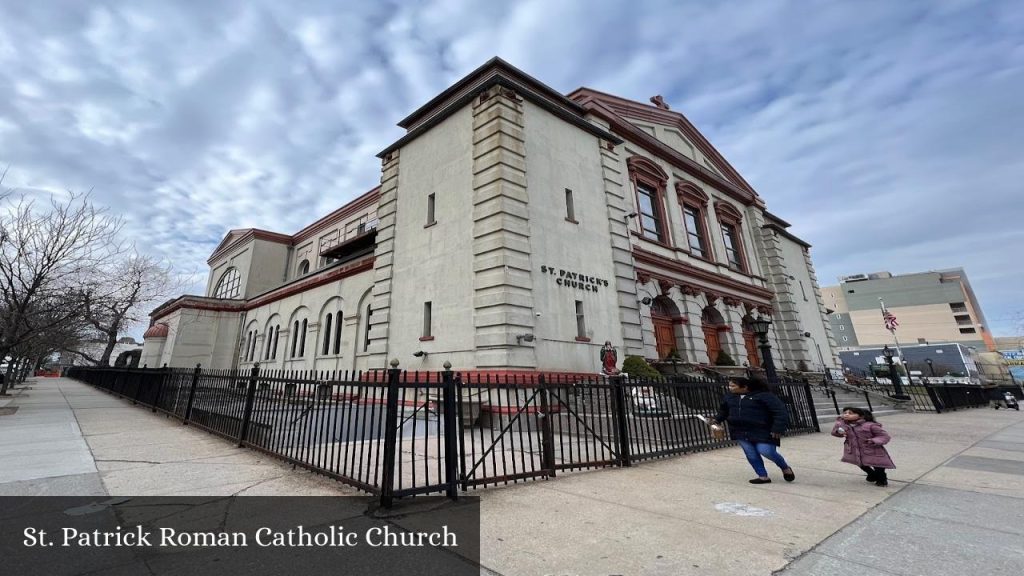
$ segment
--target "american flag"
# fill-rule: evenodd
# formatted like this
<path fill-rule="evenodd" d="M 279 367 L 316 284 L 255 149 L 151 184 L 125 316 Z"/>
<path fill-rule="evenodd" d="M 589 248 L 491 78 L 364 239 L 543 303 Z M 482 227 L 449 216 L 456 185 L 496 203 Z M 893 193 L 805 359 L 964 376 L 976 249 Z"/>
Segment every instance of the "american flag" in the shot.
<path fill-rule="evenodd" d="M 887 310 L 883 310 L 883 316 L 886 329 L 890 331 L 890 332 L 894 332 L 896 328 L 899 324 L 894 314 L 893 314 Z"/>

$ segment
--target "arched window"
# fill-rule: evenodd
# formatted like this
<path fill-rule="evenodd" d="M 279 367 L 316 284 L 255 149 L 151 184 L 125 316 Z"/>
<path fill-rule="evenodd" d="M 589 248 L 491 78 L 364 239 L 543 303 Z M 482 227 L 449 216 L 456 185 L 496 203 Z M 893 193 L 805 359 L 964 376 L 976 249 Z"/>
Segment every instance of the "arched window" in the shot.
<path fill-rule="evenodd" d="M 231 267 L 222 275 L 214 291 L 214 298 L 220 298 L 231 299 L 239 297 L 240 292 L 240 274 L 236 268 Z"/>
<path fill-rule="evenodd" d="M 326 316 L 324 325 L 323 336 L 322 355 L 328 355 L 330 352 L 330 347 L 332 332 L 331 333 L 333 314 L 329 312 Z"/>
<path fill-rule="evenodd" d="M 665 192 L 667 185 L 668 176 L 657 164 L 645 158 L 638 156 L 633 156 L 627 160 L 630 180 L 633 186 L 636 197 L 637 212 L 639 227 L 639 233 L 645 238 L 666 244 L 670 244 L 670 238 L 664 203 Z"/>
<path fill-rule="evenodd" d="M 310 263 L 308 259 L 304 259 L 299 265 L 298 270 L 298 275 L 301 276 L 308 274 L 310 269 Z"/>
<path fill-rule="evenodd" d="M 342 320 L 343 316 L 341 310 L 338 310 L 336 317 L 336 322 L 334 338 L 334 354 L 340 354 L 341 337 L 342 329 Z"/>
<path fill-rule="evenodd" d="M 303 318 L 302 323 L 299 350 L 299 357 L 304 357 L 305 346 L 307 326 L 307 320 Z"/>
<path fill-rule="evenodd" d="M 292 336 L 292 342 L 290 354 L 289 358 L 295 358 L 296 356 L 297 347 L 299 336 L 299 321 L 295 320 L 293 325 Z"/>
<path fill-rule="evenodd" d="M 277 351 L 279 336 L 280 327 L 278 324 L 274 329 L 274 333 L 272 346 L 273 346 L 271 354 L 271 359 L 276 359 L 277 355 Z"/>

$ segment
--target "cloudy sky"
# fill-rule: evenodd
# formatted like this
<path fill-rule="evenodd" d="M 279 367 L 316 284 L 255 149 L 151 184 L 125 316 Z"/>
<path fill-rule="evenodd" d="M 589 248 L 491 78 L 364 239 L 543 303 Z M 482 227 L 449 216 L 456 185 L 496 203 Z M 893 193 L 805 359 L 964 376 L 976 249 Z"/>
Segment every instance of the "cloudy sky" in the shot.
<path fill-rule="evenodd" d="M 416 2 L 104 1 L 0 1 L 0 167 L 11 166 L 5 184 L 31 192 L 93 189 L 97 201 L 127 215 L 129 231 L 145 251 L 171 259 L 185 272 L 205 272 L 205 260 L 228 229 L 252 226 L 290 233 L 378 184 L 380 164 L 374 155 L 402 135 L 395 122 L 495 54 L 563 93 L 584 85 L 644 102 L 657 93 L 696 125 L 800 236 L 811 242 L 820 282 L 831 285 L 839 275 L 882 270 L 898 273 L 965 266 L 995 334 L 1015 334 L 1022 310 L 1024 219 L 1024 8 L 1019 2 L 937 1 L 593 1 L 526 0 L 512 3 L 443 0 Z"/>

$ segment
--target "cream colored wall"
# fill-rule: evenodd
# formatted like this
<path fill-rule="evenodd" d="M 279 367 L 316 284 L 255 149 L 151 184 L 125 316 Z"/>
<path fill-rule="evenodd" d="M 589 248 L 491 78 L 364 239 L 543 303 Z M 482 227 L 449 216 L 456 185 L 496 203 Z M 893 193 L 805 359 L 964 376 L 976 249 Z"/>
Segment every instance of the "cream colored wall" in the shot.
<path fill-rule="evenodd" d="M 238 365 L 246 369 L 258 361 L 264 369 L 309 370 L 349 370 L 362 368 L 357 360 L 357 350 L 361 351 L 362 334 L 355 324 L 362 314 L 358 307 L 359 301 L 372 285 L 372 272 L 368 271 L 324 285 L 310 289 L 246 312 L 238 343 L 229 347 L 218 342 L 220 349 L 229 349 L 238 356 Z M 333 341 L 328 354 L 324 355 L 322 351 L 324 321 L 328 312 L 332 314 L 332 326 L 339 309 L 348 320 L 343 326 L 340 354 L 333 354 Z M 291 341 L 294 335 L 293 321 L 307 319 L 305 355 L 301 357 L 290 358 Z M 280 333 L 276 359 L 266 359 L 269 327 L 280 325 Z M 248 332 L 256 329 L 256 354 L 252 361 L 245 359 L 245 344 Z"/>
<path fill-rule="evenodd" d="M 951 315 L 948 303 L 903 307 L 889 307 L 889 311 L 895 315 L 900 325 L 895 332 L 901 343 L 916 344 L 919 337 L 933 343 L 942 342 L 952 342 L 975 341 L 980 339 L 977 334 L 959 334 L 959 327 Z M 893 343 L 892 334 L 885 329 L 880 309 L 851 311 L 850 316 L 860 346 L 879 346 Z"/>
<path fill-rule="evenodd" d="M 808 367 L 819 367 L 823 361 L 827 367 L 836 365 L 828 336 L 829 330 L 814 291 L 815 282 L 807 265 L 803 247 L 780 234 L 779 238 L 784 258 L 785 266 L 789 276 L 793 276 L 791 282 L 801 326 L 798 330 L 799 333 L 810 332 L 811 336 L 806 338 L 809 354 Z"/>
<path fill-rule="evenodd" d="M 439 370 L 446 359 L 457 367 L 473 366 L 474 337 L 472 247 L 473 182 L 471 153 L 473 128 L 471 108 L 466 106 L 401 149 L 397 201 L 387 351 L 387 358 L 398 358 L 403 368 L 414 370 Z M 423 329 L 423 306 L 426 301 L 432 302 L 432 341 L 420 341 Z M 435 194 L 435 225 L 426 226 L 428 194 Z M 428 355 L 419 359 L 411 355 L 419 349 Z"/>
<path fill-rule="evenodd" d="M 255 239 L 253 243 L 253 253 L 248 276 L 243 293 L 246 299 L 270 290 L 282 284 L 286 276 L 286 269 L 289 252 L 289 246 L 284 244 Z"/>
<path fill-rule="evenodd" d="M 530 239 L 534 303 L 537 368 L 595 372 L 600 369 L 599 350 L 607 339 L 621 350 L 623 345 L 612 255 L 607 206 L 600 165 L 600 143 L 596 137 L 564 122 L 528 101 L 525 108 L 527 177 L 529 198 Z M 596 292 L 556 284 L 562 270 L 601 279 Z M 589 343 L 576 342 L 577 330 L 575 303 L 582 300 Z M 566 221 L 565 188 L 573 191 L 576 224 Z M 553 269 L 553 274 L 542 271 L 545 266 Z"/>
<path fill-rule="evenodd" d="M 217 369 L 231 368 L 239 325 L 239 314 L 235 312 L 222 312 L 188 309 L 180 309 L 159 320 L 169 326 L 168 336 L 155 366 L 166 364 L 171 367 L 193 367 L 200 363 L 204 368 Z M 146 357 L 147 365 L 154 366 Z"/>

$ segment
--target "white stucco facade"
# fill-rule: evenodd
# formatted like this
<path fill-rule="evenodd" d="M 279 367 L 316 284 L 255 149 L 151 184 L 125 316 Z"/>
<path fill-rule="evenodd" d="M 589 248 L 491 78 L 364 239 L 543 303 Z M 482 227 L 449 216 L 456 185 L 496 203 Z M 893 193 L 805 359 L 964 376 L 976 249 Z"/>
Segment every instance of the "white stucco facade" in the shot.
<path fill-rule="evenodd" d="M 439 370 L 446 361 L 459 370 L 596 372 L 599 347 L 608 340 L 624 355 L 637 354 L 655 360 L 673 356 L 698 365 L 731 358 L 738 364 L 759 362 L 748 325 L 756 315 L 771 315 L 775 322 L 769 337 L 779 366 L 795 368 L 800 361 L 815 366 L 834 357 L 807 245 L 785 230 L 789 225 L 765 212 L 765 203 L 684 117 L 657 100 L 652 107 L 583 88 L 564 97 L 498 59 L 490 61 L 399 123 L 408 134 L 382 152 L 381 185 L 292 235 L 253 229 L 231 230 L 211 257 L 206 295 L 174 299 L 153 312 L 142 361 L 150 365 L 244 368 L 257 362 L 271 370 L 360 370 L 384 368 L 393 357 L 406 369 Z M 792 296 L 802 281 L 809 298 Z"/>

